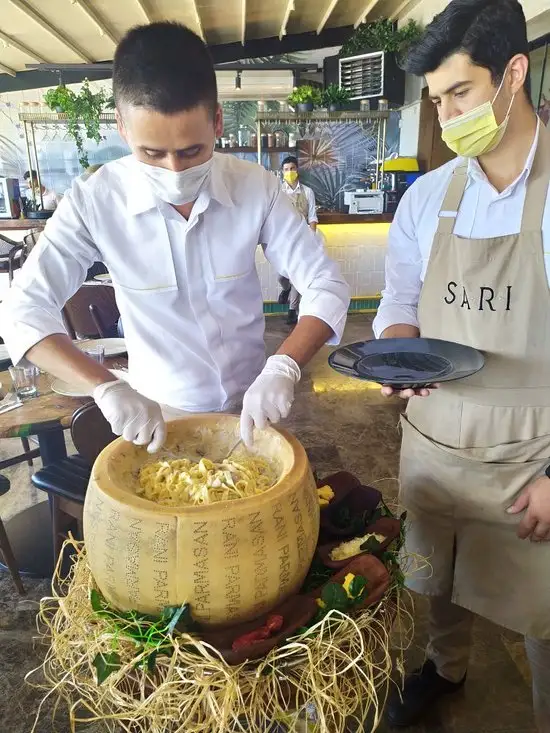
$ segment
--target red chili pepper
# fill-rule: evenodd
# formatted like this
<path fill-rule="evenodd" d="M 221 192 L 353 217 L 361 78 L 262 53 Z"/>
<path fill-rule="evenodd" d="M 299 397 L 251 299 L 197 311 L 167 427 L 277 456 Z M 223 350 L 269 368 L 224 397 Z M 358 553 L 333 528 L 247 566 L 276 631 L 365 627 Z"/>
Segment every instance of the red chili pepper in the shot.
<path fill-rule="evenodd" d="M 242 649 L 253 645 L 259 642 L 267 639 L 271 637 L 273 633 L 278 631 L 282 628 L 284 621 L 282 616 L 278 615 L 272 615 L 267 618 L 265 625 L 256 630 L 250 632 L 239 637 L 232 642 L 232 651 L 238 651 Z"/>
<path fill-rule="evenodd" d="M 272 634 L 278 631 L 282 628 L 284 621 L 281 615 L 274 614 L 268 617 L 266 621 L 265 626 L 270 632 Z"/>

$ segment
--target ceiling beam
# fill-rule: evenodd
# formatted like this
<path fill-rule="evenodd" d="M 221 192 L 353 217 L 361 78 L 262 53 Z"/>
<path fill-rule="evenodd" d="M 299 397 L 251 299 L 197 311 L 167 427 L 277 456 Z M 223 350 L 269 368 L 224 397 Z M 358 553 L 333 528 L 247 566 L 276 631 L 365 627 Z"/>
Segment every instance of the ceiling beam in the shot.
<path fill-rule="evenodd" d="M 108 25 L 103 21 L 99 15 L 90 5 L 86 0 L 71 0 L 71 3 L 78 6 L 99 31 L 101 35 L 108 37 L 115 46 L 118 44 L 118 39 Z"/>
<path fill-rule="evenodd" d="M 366 21 L 368 16 L 380 1 L 381 0 L 369 0 L 366 4 L 362 12 L 358 17 L 354 24 L 354 28 L 357 28 L 361 24 Z"/>
<path fill-rule="evenodd" d="M 152 23 L 153 19 L 152 15 L 150 11 L 145 3 L 145 0 L 135 0 L 135 1 L 144 17 L 147 23 Z"/>
<path fill-rule="evenodd" d="M 26 55 L 37 62 L 42 63 L 47 63 L 46 59 L 28 47 L 18 41 L 4 32 L 0 31 L 0 41 L 1 41 L 17 50 Z"/>
<path fill-rule="evenodd" d="M 410 12 L 417 6 L 420 4 L 421 0 L 402 0 L 390 15 L 388 16 L 389 20 L 394 21 L 398 20 L 404 11 Z"/>
<path fill-rule="evenodd" d="M 279 36 L 280 41 L 287 33 L 287 27 L 291 12 L 294 10 L 294 0 L 287 0 L 287 4 L 280 31 Z"/>
<path fill-rule="evenodd" d="M 0 73 L 4 73 L 10 75 L 8 76 L 16 77 L 16 71 L 13 69 L 2 64 L 0 64 Z"/>
<path fill-rule="evenodd" d="M 288 34 L 281 39 L 277 36 L 255 39 L 247 39 L 244 48 L 240 41 L 226 44 L 213 45 L 208 47 L 215 64 L 225 63 L 247 59 L 293 53 L 299 51 L 303 51 L 340 46 L 347 41 L 352 34 L 354 28 L 350 25 L 336 28 L 326 28 L 318 36 L 315 31 Z"/>
<path fill-rule="evenodd" d="M 89 56 L 81 49 L 74 44 L 62 33 L 56 28 L 32 6 L 25 0 L 7 0 L 14 6 L 20 10 L 26 16 L 37 24 L 78 57 L 84 61 L 92 63 L 93 59 Z"/>
<path fill-rule="evenodd" d="M 326 9 L 323 15 L 316 32 L 319 34 L 321 33 L 331 15 L 339 1 L 340 0 L 330 0 L 329 4 Z"/>
<path fill-rule="evenodd" d="M 246 33 L 247 11 L 247 5 L 246 0 L 242 0 L 241 17 L 241 43 L 243 47 L 246 42 Z"/>
<path fill-rule="evenodd" d="M 205 41 L 206 40 L 199 11 L 197 0 L 191 0 L 195 17 L 195 19 L 199 33 L 200 37 Z"/>

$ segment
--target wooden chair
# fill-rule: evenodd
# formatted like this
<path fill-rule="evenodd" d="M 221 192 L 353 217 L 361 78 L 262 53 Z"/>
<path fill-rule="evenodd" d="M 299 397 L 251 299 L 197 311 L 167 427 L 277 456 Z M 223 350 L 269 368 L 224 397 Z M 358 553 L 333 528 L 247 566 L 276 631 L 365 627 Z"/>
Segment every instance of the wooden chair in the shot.
<path fill-rule="evenodd" d="M 0 517 L 0 550 L 4 561 L 11 575 L 15 585 L 20 595 L 25 595 L 25 589 L 22 582 L 13 553 L 3 522 Z M 10 488 L 10 481 L 4 476 L 0 475 L 0 496 L 6 494 Z"/>
<path fill-rule="evenodd" d="M 58 557 L 62 545 L 70 530 L 77 536 L 82 536 L 83 505 L 93 463 L 104 447 L 117 438 L 112 432 L 110 426 L 95 403 L 91 402 L 78 409 L 73 415 L 71 423 L 71 435 L 78 454 L 66 457 L 37 471 L 32 478 L 33 485 L 47 492 L 52 510 L 52 526 L 54 557 Z"/>
<path fill-rule="evenodd" d="M 82 286 L 65 305 L 63 312 L 65 322 L 68 328 L 69 335 L 73 338 L 103 338 L 116 337 L 116 327 L 120 315 L 116 301 L 113 287 L 108 285 L 92 284 Z"/>

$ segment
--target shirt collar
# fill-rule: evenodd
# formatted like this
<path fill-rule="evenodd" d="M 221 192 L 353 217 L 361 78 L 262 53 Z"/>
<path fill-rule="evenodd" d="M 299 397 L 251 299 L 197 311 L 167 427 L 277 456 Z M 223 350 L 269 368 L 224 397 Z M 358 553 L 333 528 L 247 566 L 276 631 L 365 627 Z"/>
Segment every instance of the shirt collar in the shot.
<path fill-rule="evenodd" d="M 130 167 L 130 177 L 128 186 L 130 193 L 128 200 L 128 212 L 132 215 L 138 215 L 157 207 L 158 199 L 148 185 L 146 179 L 141 173 L 136 160 L 132 156 Z M 223 158 L 221 154 L 214 153 L 214 161 L 207 190 L 201 193 L 200 198 L 206 192 L 208 203 L 212 198 L 223 206 L 234 206 L 223 176 Z"/>
<path fill-rule="evenodd" d="M 529 176 L 533 165 L 537 149 L 540 131 L 541 122 L 539 118 L 533 143 L 527 158 L 524 169 L 515 181 L 506 189 L 506 193 L 512 193 L 520 183 L 525 182 Z M 487 177 L 480 165 L 477 158 L 473 158 L 468 161 L 468 167 L 467 171 L 469 184 L 478 181 L 487 182 Z"/>
<path fill-rule="evenodd" d="M 301 185 L 299 181 L 298 182 L 295 188 L 293 188 L 286 182 L 288 181 L 284 181 L 284 186 L 289 192 L 293 194 L 297 193 L 301 191 Z"/>

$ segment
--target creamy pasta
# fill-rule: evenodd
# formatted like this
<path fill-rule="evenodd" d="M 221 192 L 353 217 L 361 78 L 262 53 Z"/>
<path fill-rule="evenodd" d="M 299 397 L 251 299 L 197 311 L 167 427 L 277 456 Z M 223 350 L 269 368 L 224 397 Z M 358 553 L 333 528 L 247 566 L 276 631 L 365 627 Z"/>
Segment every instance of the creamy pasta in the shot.
<path fill-rule="evenodd" d="M 259 494 L 268 489 L 275 483 L 274 470 L 267 460 L 253 456 L 235 457 L 217 464 L 203 457 L 198 463 L 188 459 L 162 460 L 144 465 L 140 470 L 137 494 L 149 500 L 166 506 L 199 505 L 244 498 Z"/>

